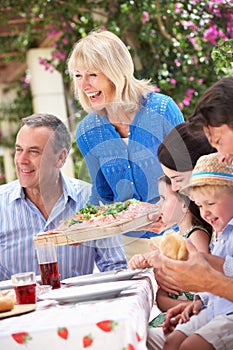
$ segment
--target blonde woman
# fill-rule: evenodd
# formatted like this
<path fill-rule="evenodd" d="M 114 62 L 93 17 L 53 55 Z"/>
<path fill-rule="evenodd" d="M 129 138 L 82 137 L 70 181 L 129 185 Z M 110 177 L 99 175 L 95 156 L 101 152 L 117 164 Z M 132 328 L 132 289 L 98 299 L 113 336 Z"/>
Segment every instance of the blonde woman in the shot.
<path fill-rule="evenodd" d="M 183 121 L 183 117 L 178 107 L 171 97 L 155 92 L 152 84 L 147 80 L 135 78 L 133 61 L 128 49 L 118 36 L 109 31 L 97 31 L 92 32 L 75 44 L 68 61 L 68 69 L 73 79 L 75 95 L 88 115 L 82 120 L 77 129 L 76 141 L 84 157 L 88 167 L 93 187 L 92 194 L 90 198 L 91 203 L 123 201 L 132 198 L 147 202 L 156 203 L 159 198 L 156 183 L 157 178 L 163 173 L 157 157 L 157 149 L 161 142 L 172 128 Z M 132 241 L 139 237 L 149 238 L 153 234 L 149 232 L 128 233 Z"/>

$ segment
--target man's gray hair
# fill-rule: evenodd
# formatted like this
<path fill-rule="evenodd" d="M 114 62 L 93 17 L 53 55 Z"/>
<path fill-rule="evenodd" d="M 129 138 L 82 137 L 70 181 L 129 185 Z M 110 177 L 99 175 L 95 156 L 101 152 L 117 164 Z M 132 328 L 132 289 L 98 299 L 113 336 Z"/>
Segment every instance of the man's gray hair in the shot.
<path fill-rule="evenodd" d="M 51 114 L 45 114 L 40 113 L 36 114 L 33 114 L 27 117 L 21 119 L 21 126 L 22 126 L 26 125 L 33 128 L 40 127 L 46 127 L 52 129 L 54 132 L 53 143 L 54 153 L 58 153 L 61 149 L 66 148 L 67 152 L 68 153 L 71 147 L 71 137 L 70 133 L 68 129 L 62 121 L 57 117 Z"/>

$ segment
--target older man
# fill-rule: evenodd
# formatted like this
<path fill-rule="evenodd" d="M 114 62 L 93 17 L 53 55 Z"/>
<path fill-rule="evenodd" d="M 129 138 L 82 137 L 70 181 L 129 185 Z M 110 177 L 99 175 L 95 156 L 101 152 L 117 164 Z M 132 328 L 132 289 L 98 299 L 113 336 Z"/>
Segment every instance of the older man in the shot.
<path fill-rule="evenodd" d="M 90 185 L 80 180 L 65 176 L 60 172 L 71 146 L 71 139 L 69 131 L 59 118 L 48 114 L 35 114 L 22 119 L 22 125 L 16 137 L 15 152 L 15 163 L 18 180 L 9 183 L 0 187 L 0 210 L 1 214 L 0 227 L 0 280 L 10 279 L 12 274 L 27 271 L 35 271 L 39 273 L 33 242 L 33 238 L 37 233 L 57 227 L 60 221 L 74 214 L 86 204 L 90 194 Z M 115 237 L 88 242 L 79 246 L 61 246 L 57 248 L 61 279 L 93 272 L 95 262 L 100 271 L 125 268 L 126 260 L 119 236 Z"/>

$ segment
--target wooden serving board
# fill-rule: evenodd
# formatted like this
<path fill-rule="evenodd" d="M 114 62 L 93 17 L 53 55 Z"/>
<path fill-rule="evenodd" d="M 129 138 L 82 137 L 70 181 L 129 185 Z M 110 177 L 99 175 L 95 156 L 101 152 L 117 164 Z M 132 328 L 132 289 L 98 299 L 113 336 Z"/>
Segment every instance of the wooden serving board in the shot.
<path fill-rule="evenodd" d="M 125 233 L 126 232 L 132 231 L 149 224 L 153 221 L 148 220 L 148 213 L 147 213 L 132 219 L 123 221 L 117 224 L 114 224 L 103 226 L 82 228 L 78 229 L 72 229 L 71 225 L 69 229 L 57 233 L 45 234 L 41 233 L 34 237 L 34 243 L 36 244 L 40 243 L 53 242 L 57 245 L 75 244 L 93 240 L 105 238 Z"/>
<path fill-rule="evenodd" d="M 1 312 L 0 313 L 0 319 L 1 319 L 5 318 L 19 315 L 27 313 L 35 310 L 36 309 L 36 305 L 34 304 L 23 304 L 21 305 L 15 305 L 13 309 L 11 311 Z"/>

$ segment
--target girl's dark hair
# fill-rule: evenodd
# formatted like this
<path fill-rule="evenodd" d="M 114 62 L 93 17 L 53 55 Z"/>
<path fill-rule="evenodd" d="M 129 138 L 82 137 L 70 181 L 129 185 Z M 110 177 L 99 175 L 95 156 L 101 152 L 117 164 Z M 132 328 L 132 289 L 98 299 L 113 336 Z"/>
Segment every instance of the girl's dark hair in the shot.
<path fill-rule="evenodd" d="M 218 81 L 208 88 L 203 94 L 199 100 L 192 115 L 188 118 L 189 130 L 197 135 L 203 133 L 203 128 L 210 126 L 214 127 L 218 127 L 224 124 L 228 125 L 232 130 L 233 128 L 233 76 L 229 76 L 222 79 Z"/>
<path fill-rule="evenodd" d="M 190 211 L 190 212 L 192 216 L 192 225 L 196 226 L 200 226 L 204 228 L 210 233 L 212 233 L 213 230 L 211 225 L 209 224 L 201 217 L 199 208 L 198 207 L 195 203 L 194 201 L 190 200 L 191 199 L 187 196 L 180 193 L 178 192 L 180 191 L 176 191 L 177 194 L 180 199 L 184 200 L 185 203 Z M 162 181 L 169 185 L 171 185 L 171 181 L 169 177 L 165 175 L 163 175 L 159 177 L 158 181 Z"/>
<path fill-rule="evenodd" d="M 170 132 L 164 139 L 160 145 L 158 149 L 158 158 L 161 164 L 165 166 L 170 169 L 181 172 L 192 171 L 196 163 L 200 156 L 215 152 L 217 150 L 211 146 L 208 141 L 204 134 L 198 137 L 195 137 L 190 133 L 188 124 L 189 123 L 185 122 L 178 125 L 170 131 Z"/>

